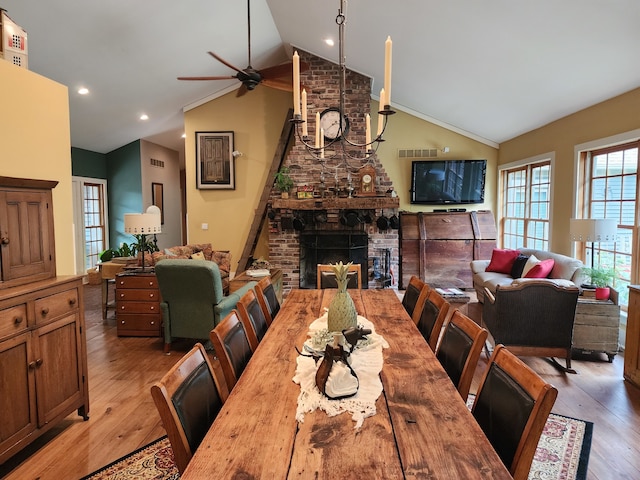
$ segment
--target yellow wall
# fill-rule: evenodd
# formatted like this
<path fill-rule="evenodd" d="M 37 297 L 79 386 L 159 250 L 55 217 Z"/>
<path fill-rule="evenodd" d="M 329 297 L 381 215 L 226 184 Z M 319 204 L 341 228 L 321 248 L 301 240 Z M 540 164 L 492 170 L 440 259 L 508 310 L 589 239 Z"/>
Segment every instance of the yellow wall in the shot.
<path fill-rule="evenodd" d="M 379 148 L 377 153 L 400 198 L 400 209 L 407 211 L 431 211 L 442 206 L 422 205 L 410 205 L 410 188 L 412 159 L 398 158 L 398 149 L 429 148 L 435 148 L 439 150 L 437 160 L 487 159 L 487 168 L 485 188 L 485 202 L 481 204 L 457 205 L 447 205 L 447 208 L 461 207 L 470 210 L 495 210 L 497 149 L 432 123 L 403 112 L 399 111 L 389 118 L 383 138 L 386 139 Z M 372 101 L 372 111 L 377 111 L 378 102 Z M 451 150 L 446 154 L 441 151 L 446 145 Z"/>
<path fill-rule="evenodd" d="M 232 251 L 232 270 L 236 270 L 267 176 L 291 100 L 290 94 L 262 87 L 237 98 L 233 92 L 185 112 L 185 129 L 187 136 L 185 147 L 188 220 L 188 241 L 192 243 L 211 242 L 215 249 Z M 439 159 L 488 159 L 484 204 L 462 205 L 470 210 L 495 209 L 497 149 L 406 113 L 399 112 L 391 117 L 384 136 L 386 140 L 379 148 L 378 155 L 400 198 L 400 209 L 407 211 L 433 211 L 434 205 L 410 205 L 409 193 L 411 170 L 411 159 L 398 159 L 398 148 L 431 148 L 449 146 L 449 154 L 439 154 Z M 197 190 L 195 176 L 195 132 L 200 131 L 234 131 L 235 149 L 244 153 L 236 161 L 236 190 Z M 265 245 L 267 238 L 264 230 L 255 253 L 256 257 L 269 255 Z M 372 101 L 371 111 L 377 111 L 377 102 Z M 202 230 L 201 223 L 209 223 L 209 230 Z"/>
<path fill-rule="evenodd" d="M 574 188 L 574 180 L 577 174 L 575 170 L 575 146 L 627 132 L 640 128 L 640 88 L 573 114 L 501 144 L 498 162 L 501 165 L 551 152 L 555 153 L 554 177 L 553 181 L 550 250 L 570 255 L 573 243 L 569 238 L 569 219 L 573 217 L 575 193 Z"/>
<path fill-rule="evenodd" d="M 214 250 L 231 250 L 232 258 L 231 270 L 236 270 L 260 199 L 287 114 L 291 104 L 291 94 L 260 86 L 240 97 L 236 97 L 235 91 L 193 109 L 185 113 L 185 130 L 187 137 L 185 144 L 187 205 L 187 238 L 190 243 L 212 243 Z M 195 170 L 196 164 L 195 133 L 199 131 L 234 131 L 235 149 L 244 154 L 235 160 L 235 190 L 196 190 Z M 208 223 L 209 230 L 202 230 L 201 223 Z"/>
<path fill-rule="evenodd" d="M 75 273 L 74 263 L 71 164 L 70 130 L 67 87 L 0 59 L 0 92 L 2 92 L 2 106 L 0 110 L 0 175 L 4 176 L 50 180 L 58 180 L 58 184 L 53 190 L 54 218 L 56 257 L 56 269 L 58 275 L 70 275 Z"/>

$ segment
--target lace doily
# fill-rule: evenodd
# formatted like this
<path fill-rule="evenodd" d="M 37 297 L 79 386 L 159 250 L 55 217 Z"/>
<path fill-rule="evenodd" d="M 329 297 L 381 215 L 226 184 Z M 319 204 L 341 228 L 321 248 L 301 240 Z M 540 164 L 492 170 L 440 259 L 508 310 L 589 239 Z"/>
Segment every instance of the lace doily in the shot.
<path fill-rule="evenodd" d="M 337 400 L 332 400 L 324 396 L 318 389 L 315 382 L 316 371 L 321 362 L 316 363 L 313 358 L 301 355 L 297 356 L 297 366 L 293 381 L 300 386 L 296 419 L 302 423 L 306 413 L 311 412 L 319 408 L 325 411 L 330 417 L 346 412 L 350 412 L 356 428 L 362 427 L 364 419 L 376 413 L 376 401 L 382 392 L 382 384 L 379 377 L 383 364 L 382 348 L 388 348 L 388 344 L 382 336 L 375 333 L 374 325 L 364 317 L 358 316 L 356 321 L 365 328 L 371 329 L 372 333 L 367 335 L 368 341 L 359 342 L 358 347 L 351 354 L 351 365 L 359 378 L 359 390 L 353 397 Z M 323 350 L 329 337 L 326 333 L 327 325 L 327 312 L 312 323 L 309 328 L 309 340 L 305 343 L 316 350 Z"/>

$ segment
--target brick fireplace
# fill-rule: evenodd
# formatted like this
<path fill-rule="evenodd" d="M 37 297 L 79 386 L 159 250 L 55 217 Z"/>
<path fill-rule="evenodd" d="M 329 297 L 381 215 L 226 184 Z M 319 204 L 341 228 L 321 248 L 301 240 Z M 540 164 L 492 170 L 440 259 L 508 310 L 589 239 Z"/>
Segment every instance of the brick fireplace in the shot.
<path fill-rule="evenodd" d="M 363 275 L 363 288 L 397 288 L 399 267 L 399 231 L 390 227 L 383 229 L 385 221 L 377 222 L 382 217 L 388 219 L 398 213 L 399 199 L 391 195 L 392 183 L 375 155 L 367 161 L 347 160 L 327 159 L 324 166 L 307 152 L 305 148 L 294 139 L 282 164 L 288 166 L 296 187 L 309 186 L 314 188 L 314 198 L 296 199 L 295 187 L 289 199 L 280 199 L 280 192 L 274 189 L 270 197 L 269 257 L 272 265 L 283 270 L 284 292 L 294 288 L 315 288 L 315 264 L 340 261 L 354 261 L 361 264 Z M 339 105 L 339 66 L 299 50 L 301 61 L 309 64 L 311 68 L 301 73 L 301 81 L 307 92 L 307 102 L 310 120 L 309 133 L 312 139 L 315 134 L 315 113 Z M 364 143 L 365 131 L 365 114 L 369 113 L 371 81 L 368 77 L 346 70 L 345 111 L 350 121 L 349 138 L 358 143 Z M 357 187 L 352 197 L 348 197 L 347 178 L 349 174 L 356 188 L 360 168 L 366 165 L 375 169 L 375 184 L 376 196 L 358 196 Z"/>

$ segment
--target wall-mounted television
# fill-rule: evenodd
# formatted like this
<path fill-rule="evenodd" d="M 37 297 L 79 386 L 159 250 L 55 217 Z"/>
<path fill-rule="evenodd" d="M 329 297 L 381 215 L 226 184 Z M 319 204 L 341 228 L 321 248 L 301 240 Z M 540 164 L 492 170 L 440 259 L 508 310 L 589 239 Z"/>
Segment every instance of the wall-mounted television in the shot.
<path fill-rule="evenodd" d="M 483 203 L 486 171 L 486 160 L 450 160 L 436 161 L 418 160 L 412 162 L 411 192 L 411 204 L 430 204 L 434 205 L 449 204 L 464 204 Z"/>

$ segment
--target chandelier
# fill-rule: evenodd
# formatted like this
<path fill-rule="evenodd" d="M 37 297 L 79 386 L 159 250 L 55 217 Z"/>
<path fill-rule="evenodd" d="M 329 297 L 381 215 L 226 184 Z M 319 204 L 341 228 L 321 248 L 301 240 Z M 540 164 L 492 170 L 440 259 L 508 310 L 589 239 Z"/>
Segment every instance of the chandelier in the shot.
<path fill-rule="evenodd" d="M 383 134 L 386 128 L 388 117 L 396 112 L 390 108 L 391 86 L 391 64 L 392 42 L 389 36 L 385 43 L 384 84 L 380 92 L 377 133 L 372 139 L 371 130 L 371 116 L 367 113 L 365 117 L 365 143 L 359 143 L 349 138 L 349 119 L 345 113 L 346 81 L 346 70 L 344 48 L 344 31 L 346 20 L 344 9 L 345 0 L 340 0 L 340 7 L 336 18 L 339 34 L 339 107 L 335 109 L 328 109 L 324 111 L 322 117 L 320 112 L 315 113 L 315 137 L 313 141 L 308 135 L 309 128 L 306 90 L 300 91 L 300 60 L 297 50 L 293 56 L 293 99 L 294 113 L 292 121 L 295 125 L 295 135 L 298 140 L 314 158 L 319 160 L 323 167 L 323 172 L 326 159 L 338 159 L 345 163 L 345 167 L 349 170 L 348 160 L 369 161 L 375 153 L 383 139 Z M 349 184 L 351 183 L 350 173 L 348 173 Z"/>

